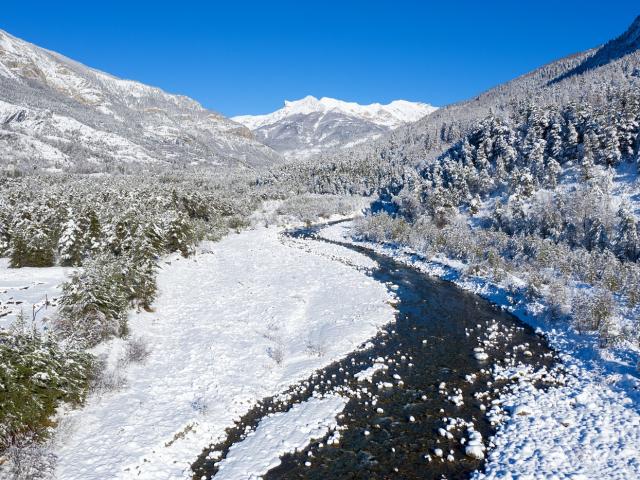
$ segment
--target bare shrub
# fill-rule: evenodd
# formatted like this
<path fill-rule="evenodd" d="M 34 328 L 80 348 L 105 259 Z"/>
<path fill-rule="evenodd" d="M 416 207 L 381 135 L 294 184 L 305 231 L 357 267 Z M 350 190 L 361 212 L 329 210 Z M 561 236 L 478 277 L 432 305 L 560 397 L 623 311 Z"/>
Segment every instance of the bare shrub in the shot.
<path fill-rule="evenodd" d="M 123 388 L 126 384 L 126 376 L 123 371 L 125 366 L 122 361 L 117 362 L 115 366 L 111 368 L 107 365 L 106 358 L 102 357 L 96 361 L 95 374 L 91 386 L 91 391 L 98 395 L 119 390 Z"/>
<path fill-rule="evenodd" d="M 19 480 L 36 480 L 50 478 L 55 465 L 55 455 L 48 449 L 46 445 L 38 442 L 35 434 L 26 433 L 14 438 L 3 453 L 5 458 L 5 464 L 0 464 L 0 477 L 4 478 L 3 475 L 5 472 L 9 474 L 8 478 Z"/>
<path fill-rule="evenodd" d="M 284 350 L 282 345 L 279 344 L 274 347 L 268 347 L 267 350 L 267 354 L 271 359 L 275 361 L 277 365 L 282 365 L 282 364 L 284 360 Z"/>
<path fill-rule="evenodd" d="M 612 337 L 613 331 L 611 330 L 612 324 L 612 320 L 615 310 L 615 302 L 610 292 L 598 289 L 593 292 L 586 292 L 576 295 L 573 301 L 572 311 L 574 324 L 579 332 L 599 332 L 601 337 L 602 343 L 606 344 Z"/>
<path fill-rule="evenodd" d="M 207 413 L 208 409 L 208 405 L 205 398 L 201 396 L 197 396 L 191 403 L 191 406 L 193 410 L 200 414 L 204 415 Z"/>
<path fill-rule="evenodd" d="M 151 352 L 147 344 L 146 340 L 142 337 L 131 337 L 126 343 L 124 351 L 124 358 L 127 363 L 142 363 L 146 361 Z"/>
<path fill-rule="evenodd" d="M 320 340 L 314 341 L 308 340 L 306 343 L 306 347 L 307 353 L 311 356 L 321 358 L 326 354 L 326 347 L 324 343 Z"/>

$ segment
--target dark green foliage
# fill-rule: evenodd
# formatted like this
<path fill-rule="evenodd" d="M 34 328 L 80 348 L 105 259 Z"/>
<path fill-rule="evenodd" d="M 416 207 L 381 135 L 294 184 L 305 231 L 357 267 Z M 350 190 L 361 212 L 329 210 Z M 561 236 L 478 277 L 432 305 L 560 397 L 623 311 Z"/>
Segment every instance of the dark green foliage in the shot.
<path fill-rule="evenodd" d="M 92 346 L 109 337 L 123 334 L 126 330 L 126 322 L 129 299 L 128 277 L 121 261 L 113 256 L 106 254 L 86 262 L 83 269 L 74 273 L 68 282 L 63 285 L 63 292 L 60 303 L 56 328 L 67 337 L 86 345 Z"/>
<path fill-rule="evenodd" d="M 193 245 L 195 241 L 195 235 L 193 229 L 193 227 L 186 216 L 179 211 L 175 216 L 168 221 L 165 237 L 166 241 L 165 246 L 166 250 L 171 252 L 178 251 L 185 257 L 189 256 L 192 250 Z"/>
<path fill-rule="evenodd" d="M 47 429 L 51 424 L 49 420 L 61 402 L 76 404 L 83 400 L 88 388 L 92 367 L 92 359 L 90 355 L 79 350 L 71 348 L 64 348 L 52 338 L 24 329 L 12 332 L 0 332 L 0 451 L 5 448 L 20 434 L 28 432 L 39 437 L 46 436 Z"/>
<path fill-rule="evenodd" d="M 9 251 L 10 265 L 17 268 L 22 267 L 46 267 L 54 265 L 55 261 L 55 252 L 56 242 L 51 231 L 47 229 L 44 225 L 33 221 L 28 217 L 21 219 L 13 225 L 10 240 L 10 247 Z"/>
<path fill-rule="evenodd" d="M 257 192 L 248 187 L 251 181 L 244 179 L 235 184 L 230 178 L 223 184 L 216 183 L 212 177 L 103 177 L 100 181 L 80 176 L 32 176 L 27 179 L 5 180 L 0 191 L 0 251 L 9 251 L 11 266 L 82 266 L 86 268 L 74 274 L 64 288 L 59 326 L 67 335 L 92 345 L 112 335 L 120 335 L 126 331 L 126 310 L 131 307 L 150 309 L 156 295 L 157 260 L 166 253 L 179 252 L 184 256 L 190 255 L 196 243 L 203 238 L 219 239 L 230 228 L 240 228 L 247 225 L 246 218 L 257 204 Z"/>

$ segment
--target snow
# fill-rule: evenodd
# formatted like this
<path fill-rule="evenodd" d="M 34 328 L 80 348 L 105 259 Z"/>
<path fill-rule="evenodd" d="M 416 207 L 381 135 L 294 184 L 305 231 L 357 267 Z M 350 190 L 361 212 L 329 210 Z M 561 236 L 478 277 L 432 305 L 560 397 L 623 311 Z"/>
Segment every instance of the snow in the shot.
<path fill-rule="evenodd" d="M 388 367 L 382 363 L 376 362 L 370 367 L 355 374 L 355 378 L 360 382 L 372 382 L 373 378 L 379 371 L 387 369 Z"/>
<path fill-rule="evenodd" d="M 144 364 L 131 364 L 122 374 L 125 382 L 119 389 L 92 396 L 84 408 L 70 412 L 62 418 L 62 428 L 52 447 L 58 458 L 56 477 L 66 480 L 190 478 L 190 465 L 205 447 L 223 439 L 227 428 L 261 399 L 284 391 L 289 385 L 307 377 L 314 371 L 346 355 L 378 332 L 381 326 L 393 320 L 392 296 L 383 285 L 350 266 L 332 259 L 347 249 L 335 246 L 321 254 L 309 253 L 282 239 L 277 229 L 260 228 L 227 237 L 218 243 L 203 243 L 199 254 L 187 260 L 173 255 L 163 264 L 158 279 L 160 294 L 153 311 L 130 315 L 131 336 L 144 338 L 150 353 Z M 122 339 L 102 346 L 117 368 Z"/>
<path fill-rule="evenodd" d="M 469 433 L 469 439 L 465 447 L 465 454 L 471 458 L 480 459 L 480 460 L 484 459 L 484 454 L 485 448 L 482 442 L 482 435 L 478 432 L 472 429 Z"/>
<path fill-rule="evenodd" d="M 71 269 L 62 267 L 36 268 L 27 267 L 21 268 L 9 268 L 9 262 L 7 258 L 0 258 L 0 328 L 7 328 L 12 324 L 18 314 L 22 310 L 28 323 L 32 320 L 35 305 L 36 317 L 36 324 L 40 327 L 46 327 L 47 319 L 52 317 L 55 311 L 56 298 L 61 294 L 60 286 L 65 280 Z M 45 298 L 49 299 L 50 305 L 45 305 Z"/>
<path fill-rule="evenodd" d="M 490 441 L 490 451 L 484 452 L 476 432 L 471 434 L 466 453 L 475 458 L 487 457 L 485 472 L 476 472 L 474 478 L 478 480 L 493 479 L 555 478 L 572 479 L 600 478 L 625 480 L 640 477 L 640 376 L 637 367 L 640 356 L 638 350 L 628 345 L 605 351 L 597 349 L 597 339 L 579 335 L 566 325 L 548 322 L 540 314 L 542 305 L 529 303 L 524 297 L 509 292 L 506 285 L 496 285 L 481 278 L 464 275 L 465 265 L 442 258 L 424 259 L 408 249 L 366 242 L 358 242 L 432 275 L 451 281 L 463 289 L 473 292 L 510 311 L 545 337 L 561 359 L 562 372 L 533 372 L 527 367 L 493 367 L 494 379 L 519 378 L 509 392 L 501 393 L 486 416 L 498 425 L 498 432 Z M 321 236 L 332 240 L 351 241 L 351 223 L 342 223 L 321 230 Z M 534 388 L 535 381 L 548 373 L 557 383 L 546 389 Z M 522 283 L 518 278 L 509 278 L 511 284 Z M 485 351 L 477 351 L 476 355 L 485 356 Z M 443 456 L 442 451 L 435 451 L 435 456 Z"/>
<path fill-rule="evenodd" d="M 378 103 L 363 105 L 353 102 L 347 102 L 326 97 L 319 99 L 310 95 L 296 101 L 285 101 L 285 107 L 272 113 L 263 115 L 245 115 L 232 117 L 233 120 L 244 125 L 253 130 L 263 126 L 270 125 L 295 115 L 306 115 L 318 112 L 324 113 L 331 112 L 337 112 L 372 122 L 376 124 L 391 128 L 395 128 L 407 123 L 414 122 L 438 109 L 425 103 L 397 100 L 385 105 Z"/>
<path fill-rule="evenodd" d="M 337 415 L 342 412 L 347 402 L 347 398 L 336 395 L 330 395 L 323 398 L 312 398 L 305 402 L 293 406 L 289 411 L 271 415 L 262 420 L 255 431 L 248 434 L 242 442 L 232 445 L 225 459 L 218 464 L 219 470 L 215 476 L 215 480 L 237 480 L 256 479 L 281 463 L 279 458 L 286 453 L 295 452 L 304 448 L 314 439 L 320 439 L 337 427 Z"/>

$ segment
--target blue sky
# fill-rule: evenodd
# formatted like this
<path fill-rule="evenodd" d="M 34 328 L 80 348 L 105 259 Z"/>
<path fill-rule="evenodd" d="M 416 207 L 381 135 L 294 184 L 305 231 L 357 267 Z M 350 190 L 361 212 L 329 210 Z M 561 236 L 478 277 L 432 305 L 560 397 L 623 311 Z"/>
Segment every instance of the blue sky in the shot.
<path fill-rule="evenodd" d="M 88 65 L 125 78 L 134 79 L 195 98 L 205 106 L 227 115 L 270 112 L 280 107 L 284 99 L 297 99 L 306 95 L 327 96 L 363 103 L 386 102 L 399 98 L 442 105 L 464 99 L 554 59 L 595 46 L 621 33 L 640 12 L 638 1 L 473 1 L 313 1 L 213 1 L 151 2 L 134 0 L 93 2 L 69 0 L 57 1 L 2 0 L 0 27 L 17 36 L 66 55 Z"/>

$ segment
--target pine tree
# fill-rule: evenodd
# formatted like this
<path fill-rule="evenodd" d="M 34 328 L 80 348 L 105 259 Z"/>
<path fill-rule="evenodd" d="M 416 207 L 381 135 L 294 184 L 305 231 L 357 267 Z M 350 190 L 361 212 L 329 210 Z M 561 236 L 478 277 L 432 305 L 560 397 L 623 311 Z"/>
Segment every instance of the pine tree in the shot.
<path fill-rule="evenodd" d="M 557 158 L 561 158 L 566 148 L 562 137 L 562 129 L 561 124 L 554 120 L 551 125 L 547 134 L 547 139 L 546 143 L 547 147 L 547 155 L 557 159 Z"/>
<path fill-rule="evenodd" d="M 608 235 L 605 227 L 602 221 L 598 217 L 594 218 L 588 219 L 587 223 L 587 227 L 585 231 L 585 247 L 590 250 L 594 250 L 597 249 L 601 251 L 607 247 L 608 243 Z"/>
<path fill-rule="evenodd" d="M 92 346 L 109 337 L 124 334 L 126 330 L 126 317 L 129 303 L 127 285 L 123 273 L 124 269 L 121 260 L 110 255 L 102 255 L 86 261 L 83 269 L 73 273 L 69 281 L 63 284 L 56 327 L 67 336 L 85 342 L 88 346 Z"/>
<path fill-rule="evenodd" d="M 165 248 L 170 252 L 178 251 L 185 257 L 189 256 L 191 253 L 194 240 L 194 234 L 189 222 L 181 212 L 177 212 L 169 222 L 167 228 L 165 236 Z"/>
<path fill-rule="evenodd" d="M 638 226 L 634 216 L 626 205 L 620 207 L 617 216 L 619 221 L 618 234 L 616 240 L 616 249 L 620 258 L 636 261 L 640 255 L 640 238 L 638 232 Z"/>
<path fill-rule="evenodd" d="M 578 156 L 579 135 L 573 123 L 569 121 L 566 127 L 566 140 L 565 140 L 561 158 L 561 163 L 564 163 L 566 161 L 570 161 L 575 160 Z"/>
<path fill-rule="evenodd" d="M 619 165 L 621 159 L 621 155 L 617 129 L 615 125 L 609 125 L 604 129 L 603 142 L 602 157 L 607 167 Z"/>
<path fill-rule="evenodd" d="M 591 180 L 595 177 L 595 172 L 594 151 L 596 142 L 594 134 L 590 131 L 585 135 L 580 154 L 580 159 L 581 163 L 580 168 L 580 177 L 582 182 L 587 182 Z"/>
<path fill-rule="evenodd" d="M 545 144 L 544 140 L 537 140 L 532 146 L 528 154 L 528 159 L 529 170 L 538 183 L 543 183 L 545 176 L 545 162 L 544 158 Z"/>
<path fill-rule="evenodd" d="M 89 207 L 86 211 L 85 216 L 87 220 L 87 225 L 85 237 L 85 250 L 92 252 L 97 252 L 102 249 L 103 243 L 104 242 L 103 233 L 101 226 L 100 221 L 96 212 L 93 208 Z"/>
<path fill-rule="evenodd" d="M 85 253 L 84 249 L 85 245 L 85 232 L 83 232 L 81 226 L 71 210 L 68 215 L 68 219 L 63 228 L 62 233 L 58 242 L 58 250 L 61 266 L 79 266 Z"/>
<path fill-rule="evenodd" d="M 26 216 L 17 222 L 12 229 L 9 253 L 10 259 L 10 265 L 13 267 L 46 267 L 53 266 L 55 262 L 54 248 L 56 244 L 50 233 L 44 226 L 32 221 L 30 217 Z"/>
<path fill-rule="evenodd" d="M 10 245 L 10 239 L 11 241 L 9 230 L 9 221 L 7 217 L 2 216 L 2 212 L 0 212 L 0 257 L 4 256 L 9 249 Z"/>
<path fill-rule="evenodd" d="M 553 189 L 557 186 L 559 177 L 562 172 L 562 168 L 559 162 L 552 157 L 548 157 L 545 172 L 544 185 L 549 188 Z"/>

